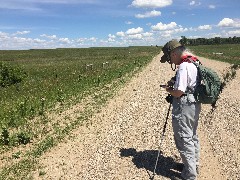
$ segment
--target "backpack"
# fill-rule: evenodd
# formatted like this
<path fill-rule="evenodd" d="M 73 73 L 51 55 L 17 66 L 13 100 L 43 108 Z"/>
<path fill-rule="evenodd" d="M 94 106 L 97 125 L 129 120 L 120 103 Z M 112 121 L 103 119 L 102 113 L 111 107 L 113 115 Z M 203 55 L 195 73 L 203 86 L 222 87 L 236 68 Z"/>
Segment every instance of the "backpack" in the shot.
<path fill-rule="evenodd" d="M 198 80 L 197 78 L 198 83 L 197 84 L 194 92 L 194 96 L 196 100 L 197 101 L 204 104 L 211 104 L 214 106 L 222 90 L 222 83 L 219 77 L 216 72 L 209 68 L 205 67 L 202 65 L 197 63 L 190 59 L 191 62 L 197 67 L 198 71 Z"/>

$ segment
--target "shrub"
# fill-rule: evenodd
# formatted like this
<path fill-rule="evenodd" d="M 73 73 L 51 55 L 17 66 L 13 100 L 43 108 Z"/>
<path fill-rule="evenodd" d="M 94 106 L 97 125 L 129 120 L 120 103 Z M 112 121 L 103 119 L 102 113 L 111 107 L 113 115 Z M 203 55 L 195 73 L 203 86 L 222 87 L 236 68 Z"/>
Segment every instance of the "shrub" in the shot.
<path fill-rule="evenodd" d="M 13 85 L 14 84 L 20 83 L 26 76 L 26 73 L 19 67 L 13 67 L 4 63 L 0 62 L 0 87 L 4 87 Z"/>

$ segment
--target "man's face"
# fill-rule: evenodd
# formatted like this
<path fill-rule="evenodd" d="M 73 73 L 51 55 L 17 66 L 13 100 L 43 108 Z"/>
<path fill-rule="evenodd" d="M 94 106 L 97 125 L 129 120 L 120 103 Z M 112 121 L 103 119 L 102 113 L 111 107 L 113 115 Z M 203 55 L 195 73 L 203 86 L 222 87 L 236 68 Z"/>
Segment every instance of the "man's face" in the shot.
<path fill-rule="evenodd" d="M 170 52 L 170 57 L 171 61 L 170 59 L 171 63 L 177 64 L 175 65 L 179 65 L 180 64 L 179 59 L 177 56 L 176 52 L 174 52 L 174 50 Z"/>

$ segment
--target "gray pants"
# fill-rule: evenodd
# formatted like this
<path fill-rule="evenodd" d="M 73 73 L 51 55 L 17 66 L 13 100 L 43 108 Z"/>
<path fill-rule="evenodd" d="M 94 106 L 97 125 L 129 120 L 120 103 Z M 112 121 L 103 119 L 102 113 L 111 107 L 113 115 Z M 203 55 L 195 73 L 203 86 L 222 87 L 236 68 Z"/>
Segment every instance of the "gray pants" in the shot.
<path fill-rule="evenodd" d="M 197 176 L 196 167 L 199 163 L 200 147 L 197 131 L 199 115 L 201 110 L 201 104 L 195 102 L 195 98 L 192 94 L 188 94 L 190 95 L 179 97 L 181 98 L 173 98 L 173 104 L 172 102 L 173 107 L 172 112 L 172 123 L 174 135 L 176 146 L 181 156 L 184 166 L 184 168 L 181 174 L 181 175 L 184 179 L 191 180 L 195 180 Z"/>

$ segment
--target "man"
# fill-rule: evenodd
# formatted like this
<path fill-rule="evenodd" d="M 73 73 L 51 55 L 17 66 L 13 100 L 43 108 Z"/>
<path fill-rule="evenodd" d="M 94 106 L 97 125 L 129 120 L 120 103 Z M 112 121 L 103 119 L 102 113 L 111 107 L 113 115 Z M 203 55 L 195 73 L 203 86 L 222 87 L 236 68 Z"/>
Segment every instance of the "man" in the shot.
<path fill-rule="evenodd" d="M 198 72 L 196 67 L 189 59 L 198 62 L 197 58 L 192 54 L 183 46 L 176 40 L 172 40 L 164 45 L 163 50 L 164 54 L 161 59 L 161 62 L 165 62 L 168 61 L 171 65 L 174 64 L 178 67 L 177 69 L 176 76 L 167 83 L 166 90 L 168 93 L 172 95 L 172 123 L 174 135 L 175 143 L 178 150 L 182 159 L 184 167 L 181 173 L 181 177 L 174 177 L 171 179 L 178 179 L 195 180 L 197 176 L 198 171 L 199 159 L 199 153 L 200 149 L 199 140 L 197 135 L 197 131 L 199 115 L 201 110 L 201 104 L 196 101 L 193 95 L 194 90 L 198 82 L 197 81 Z"/>

